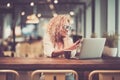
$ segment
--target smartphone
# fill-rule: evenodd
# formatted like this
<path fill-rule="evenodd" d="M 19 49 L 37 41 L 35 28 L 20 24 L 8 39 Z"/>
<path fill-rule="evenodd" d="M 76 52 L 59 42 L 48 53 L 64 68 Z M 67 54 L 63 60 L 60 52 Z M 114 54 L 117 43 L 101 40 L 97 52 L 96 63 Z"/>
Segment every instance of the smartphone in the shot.
<path fill-rule="evenodd" d="M 73 35 L 72 38 L 73 38 L 73 42 L 75 42 L 80 39 L 82 39 L 82 36 L 80 35 Z"/>

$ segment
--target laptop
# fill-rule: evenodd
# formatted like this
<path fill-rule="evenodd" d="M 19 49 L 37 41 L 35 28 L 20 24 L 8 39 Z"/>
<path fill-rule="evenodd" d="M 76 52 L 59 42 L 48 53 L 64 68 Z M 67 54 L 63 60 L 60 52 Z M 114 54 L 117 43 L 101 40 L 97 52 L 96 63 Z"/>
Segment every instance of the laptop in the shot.
<path fill-rule="evenodd" d="M 80 48 L 80 53 L 79 51 L 75 57 L 78 59 L 90 59 L 101 58 L 105 43 L 106 39 L 107 38 L 84 38 L 82 44 Z"/>

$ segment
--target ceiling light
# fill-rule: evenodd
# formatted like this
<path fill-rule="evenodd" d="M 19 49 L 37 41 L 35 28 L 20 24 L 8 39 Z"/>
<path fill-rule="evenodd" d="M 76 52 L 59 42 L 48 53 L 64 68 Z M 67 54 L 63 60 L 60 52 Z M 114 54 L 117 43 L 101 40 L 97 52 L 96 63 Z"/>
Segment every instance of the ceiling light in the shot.
<path fill-rule="evenodd" d="M 24 11 L 22 12 L 21 13 L 22 16 L 26 14 L 25 13 Z"/>
<path fill-rule="evenodd" d="M 42 17 L 41 16 L 40 12 L 39 14 L 37 14 L 38 17 Z"/>
<path fill-rule="evenodd" d="M 57 15 L 57 13 L 53 13 L 53 16 L 56 17 Z"/>
<path fill-rule="evenodd" d="M 32 2 L 31 1 L 30 6 L 34 6 L 34 2 Z"/>
<path fill-rule="evenodd" d="M 76 14 L 72 11 L 70 11 L 70 15 L 72 16 Z"/>
<path fill-rule="evenodd" d="M 54 9 L 54 5 L 52 4 L 49 5 L 50 9 L 54 10 L 52 9 Z"/>
<path fill-rule="evenodd" d="M 7 3 L 7 7 L 10 7 L 10 3 Z"/>
<path fill-rule="evenodd" d="M 58 2 L 58 0 L 54 0 L 54 3 L 57 4 Z"/>

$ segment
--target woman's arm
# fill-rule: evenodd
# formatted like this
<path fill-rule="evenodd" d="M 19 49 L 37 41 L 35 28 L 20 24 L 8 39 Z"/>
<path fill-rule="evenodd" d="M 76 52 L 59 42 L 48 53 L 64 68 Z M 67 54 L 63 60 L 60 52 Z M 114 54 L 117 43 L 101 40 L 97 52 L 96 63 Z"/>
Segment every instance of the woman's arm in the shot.
<path fill-rule="evenodd" d="M 43 40 L 44 50 L 44 55 L 48 57 L 58 57 L 60 55 L 64 54 L 64 51 L 69 50 L 67 51 L 71 50 L 75 50 L 78 46 L 80 42 L 80 40 L 76 41 L 76 42 L 69 45 L 68 45 L 62 49 L 55 49 L 51 41 L 50 40 L 49 36 L 47 35 L 43 37 L 45 38 Z"/>
<path fill-rule="evenodd" d="M 64 50 L 63 49 L 61 50 L 54 50 L 52 53 L 52 57 L 58 57 L 60 55 L 64 54 Z"/>
<path fill-rule="evenodd" d="M 80 40 L 77 41 L 70 46 L 67 47 L 60 50 L 54 50 L 52 53 L 52 57 L 58 57 L 60 55 L 64 54 L 64 51 L 70 51 L 74 50 L 79 46 Z"/>

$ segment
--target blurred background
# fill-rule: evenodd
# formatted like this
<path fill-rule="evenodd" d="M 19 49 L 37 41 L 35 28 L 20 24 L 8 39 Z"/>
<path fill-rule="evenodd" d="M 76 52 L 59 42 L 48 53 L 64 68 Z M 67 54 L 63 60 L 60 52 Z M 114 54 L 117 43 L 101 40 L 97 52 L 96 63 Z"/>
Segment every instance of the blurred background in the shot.
<path fill-rule="evenodd" d="M 103 37 L 104 33 L 111 34 L 120 34 L 120 14 L 119 16 L 120 10 L 120 0 L 0 0 L 0 40 L 1 44 L 5 43 L 3 44 L 7 45 L 9 41 L 10 43 L 11 41 L 10 46 L 11 44 L 13 45 L 3 49 L 2 50 L 6 51 L 10 50 L 11 51 L 16 52 L 16 44 L 24 42 L 29 41 L 29 43 L 33 42 L 33 40 L 40 40 L 43 38 L 45 30 L 49 20 L 53 17 L 59 14 L 67 14 L 71 16 L 71 20 L 72 30 L 75 35 L 79 35 L 83 37 Z M 118 40 L 117 42 L 118 54 L 120 49 L 119 50 L 120 41 Z M 25 54 L 25 56 L 28 56 L 28 54 Z M 116 56 L 120 56 L 119 54 Z"/>

